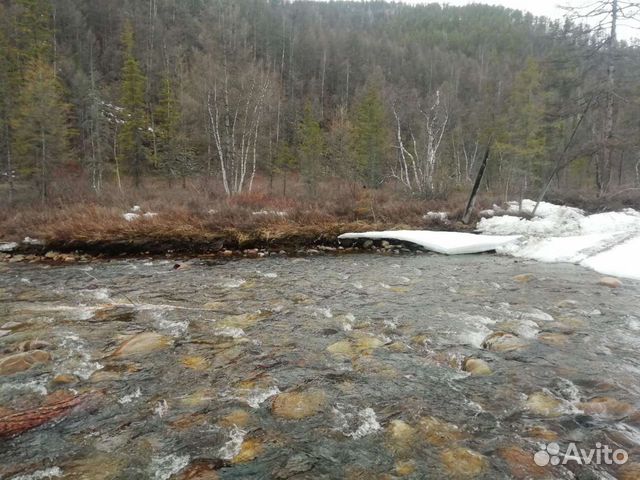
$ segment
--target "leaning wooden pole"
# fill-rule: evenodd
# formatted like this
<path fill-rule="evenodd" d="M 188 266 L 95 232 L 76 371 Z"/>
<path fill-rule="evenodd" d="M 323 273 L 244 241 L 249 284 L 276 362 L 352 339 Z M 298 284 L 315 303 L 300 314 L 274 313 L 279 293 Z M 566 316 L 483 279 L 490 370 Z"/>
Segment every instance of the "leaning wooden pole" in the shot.
<path fill-rule="evenodd" d="M 471 214 L 475 205 L 476 197 L 482 181 L 488 160 L 492 142 L 491 138 L 488 143 L 482 163 L 477 174 L 473 188 L 462 218 L 463 223 L 468 224 L 470 220 Z"/>

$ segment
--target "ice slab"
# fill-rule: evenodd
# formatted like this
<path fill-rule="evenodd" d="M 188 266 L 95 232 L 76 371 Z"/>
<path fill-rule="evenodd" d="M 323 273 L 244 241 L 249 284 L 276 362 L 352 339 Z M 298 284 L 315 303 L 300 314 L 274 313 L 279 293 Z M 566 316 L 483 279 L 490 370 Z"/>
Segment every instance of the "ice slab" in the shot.
<path fill-rule="evenodd" d="M 337 238 L 342 239 L 369 239 L 373 240 L 382 239 L 413 243 L 419 245 L 428 250 L 447 255 L 479 253 L 494 250 L 518 239 L 520 236 L 508 236 L 484 235 L 468 233 L 419 230 L 398 230 L 396 231 L 384 231 L 353 233 L 345 233 Z"/>

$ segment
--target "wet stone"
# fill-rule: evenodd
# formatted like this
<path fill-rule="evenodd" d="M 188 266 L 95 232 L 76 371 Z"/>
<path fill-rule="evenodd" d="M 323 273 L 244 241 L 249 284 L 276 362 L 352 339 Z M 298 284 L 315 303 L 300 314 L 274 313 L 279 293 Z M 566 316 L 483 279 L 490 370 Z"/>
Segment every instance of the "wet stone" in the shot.
<path fill-rule="evenodd" d="M 19 353 L 0 358 L 0 375 L 9 375 L 25 371 L 35 366 L 45 364 L 51 361 L 52 357 L 48 352 L 41 350 L 34 350 L 32 351 Z"/>
<path fill-rule="evenodd" d="M 459 447 L 457 448 L 449 448 L 442 451 L 440 457 L 444 467 L 448 474 L 455 478 L 474 478 L 480 475 L 488 467 L 488 461 L 483 455 L 467 448 Z"/>
<path fill-rule="evenodd" d="M 599 279 L 598 284 L 604 286 L 614 289 L 619 288 L 623 285 L 621 281 L 618 279 L 614 277 L 603 277 Z"/>
<path fill-rule="evenodd" d="M 288 479 L 296 475 L 312 470 L 315 464 L 315 460 L 310 456 L 304 453 L 300 453 L 290 456 L 285 466 L 281 469 L 275 472 L 274 477 L 276 479 Z"/>
<path fill-rule="evenodd" d="M 481 359 L 473 358 L 468 358 L 463 361 L 463 370 L 475 376 L 491 375 L 492 371 L 487 362 Z"/>
<path fill-rule="evenodd" d="M 610 397 L 598 397 L 586 402 L 577 403 L 577 408 L 581 410 L 586 414 L 615 419 L 628 416 L 634 412 L 634 408 L 630 405 L 626 403 Z"/>
<path fill-rule="evenodd" d="M 436 418 L 434 417 L 424 417 L 419 422 L 418 427 L 420 431 L 421 437 L 425 439 L 429 444 L 436 446 L 441 446 L 450 445 L 468 437 L 466 433 L 460 430 L 458 426 Z"/>
<path fill-rule="evenodd" d="M 498 452 L 499 457 L 505 462 L 512 476 L 516 479 L 521 480 L 535 478 L 549 478 L 551 474 L 548 467 L 539 466 L 534 462 L 534 452 L 528 452 L 517 446 L 501 448 Z"/>
<path fill-rule="evenodd" d="M 326 394 L 321 390 L 314 389 L 305 391 L 282 393 L 276 396 L 273 401 L 271 409 L 273 414 L 277 417 L 292 420 L 298 420 L 318 414 L 326 408 L 327 402 Z"/>
<path fill-rule="evenodd" d="M 201 459 L 194 461 L 183 470 L 177 474 L 170 477 L 171 480 L 217 480 L 220 478 L 216 470 L 220 469 L 223 466 L 220 461 Z"/>
<path fill-rule="evenodd" d="M 482 344 L 482 347 L 491 351 L 504 353 L 521 349 L 527 347 L 527 342 L 512 333 L 502 332 L 494 332 L 485 338 Z"/>
<path fill-rule="evenodd" d="M 144 332 L 134 336 L 119 346 L 113 354 L 114 357 L 125 357 L 135 355 L 145 354 L 159 350 L 168 348 L 172 343 L 171 339 L 157 333 L 151 332 Z"/>
<path fill-rule="evenodd" d="M 563 411 L 563 406 L 562 402 L 549 394 L 542 392 L 535 392 L 528 397 L 525 405 L 527 410 L 537 415 L 548 417 L 556 417 L 562 415 Z"/>
<path fill-rule="evenodd" d="M 242 442 L 239 453 L 230 461 L 234 464 L 245 463 L 252 461 L 263 453 L 264 447 L 261 442 L 257 439 L 246 439 Z"/>

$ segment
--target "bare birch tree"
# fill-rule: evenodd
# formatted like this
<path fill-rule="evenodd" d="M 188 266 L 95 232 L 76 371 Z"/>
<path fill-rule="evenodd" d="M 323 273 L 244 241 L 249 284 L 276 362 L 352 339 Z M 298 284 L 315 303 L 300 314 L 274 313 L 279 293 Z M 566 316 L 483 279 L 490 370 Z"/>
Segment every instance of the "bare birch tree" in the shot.
<path fill-rule="evenodd" d="M 215 81 L 212 89 L 207 93 L 207 108 L 211 133 L 220 164 L 222 182 L 227 195 L 235 195 L 252 188 L 257 166 L 258 144 L 261 122 L 265 107 L 266 99 L 271 83 L 271 78 L 269 73 L 256 65 L 232 78 L 225 58 L 221 82 Z"/>
<path fill-rule="evenodd" d="M 403 183 L 410 191 L 426 195 L 435 193 L 435 178 L 438 162 L 438 153 L 448 122 L 448 111 L 441 99 L 440 91 L 437 91 L 430 107 L 425 109 L 418 105 L 419 118 L 413 126 L 409 125 L 403 129 L 402 121 L 395 104 L 393 106 L 393 111 L 396 122 L 396 133 L 397 147 L 399 151 L 399 165 L 391 174 Z M 405 145 L 404 137 L 409 137 L 409 146 Z M 418 133 L 414 135 L 414 126 Z"/>

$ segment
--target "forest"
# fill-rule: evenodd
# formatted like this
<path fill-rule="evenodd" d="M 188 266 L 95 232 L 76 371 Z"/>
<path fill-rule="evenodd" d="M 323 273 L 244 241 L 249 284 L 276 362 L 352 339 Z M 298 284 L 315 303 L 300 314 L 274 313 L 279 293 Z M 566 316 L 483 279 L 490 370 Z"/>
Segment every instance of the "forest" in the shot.
<path fill-rule="evenodd" d="M 486 151 L 491 150 L 481 188 L 488 202 L 547 196 L 636 201 L 640 180 L 640 52 L 637 41 L 616 36 L 616 21 L 625 20 L 625 2 L 601 1 L 601 22 L 589 23 L 576 11 L 561 22 L 502 7 L 475 4 L 462 7 L 435 4 L 416 6 L 378 1 L 194 0 L 111 0 L 105 3 L 76 0 L 3 0 L 0 5 L 0 193 L 4 206 L 0 221 L 6 234 L 16 233 L 21 223 L 58 222 L 80 208 L 93 208 L 93 216 L 121 215 L 122 209 L 146 201 L 149 209 L 180 209 L 186 215 L 206 216 L 235 208 L 315 211 L 357 221 L 406 222 L 432 205 L 460 207 L 471 189 Z M 216 224 L 233 223 L 233 218 L 219 218 Z"/>

